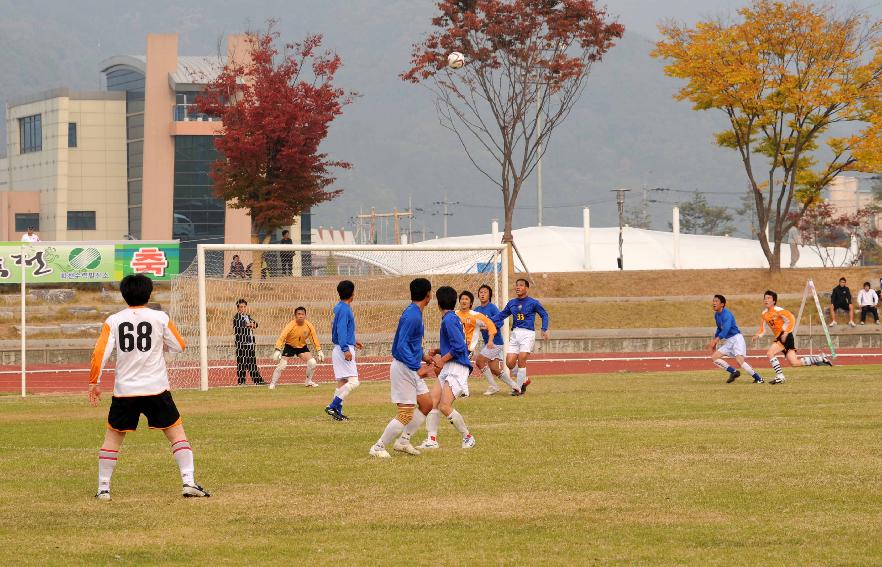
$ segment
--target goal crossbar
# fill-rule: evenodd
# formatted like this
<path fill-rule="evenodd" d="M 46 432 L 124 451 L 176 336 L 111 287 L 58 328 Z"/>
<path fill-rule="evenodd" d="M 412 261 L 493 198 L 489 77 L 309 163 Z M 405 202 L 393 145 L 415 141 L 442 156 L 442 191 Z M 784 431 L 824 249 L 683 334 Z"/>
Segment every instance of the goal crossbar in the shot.
<path fill-rule="evenodd" d="M 342 253 L 359 252 L 488 252 L 495 254 L 491 270 L 494 276 L 495 288 L 499 290 L 502 305 L 506 304 L 509 298 L 508 287 L 509 270 L 508 257 L 506 253 L 507 245 L 501 243 L 480 245 L 443 245 L 421 244 L 393 245 L 297 244 L 198 244 L 196 257 L 199 331 L 200 389 L 204 391 L 208 390 L 208 335 L 206 273 L 206 253 L 211 251 L 228 252 L 336 252 Z M 505 325 L 503 332 L 506 342 L 508 338 L 508 329 Z"/>

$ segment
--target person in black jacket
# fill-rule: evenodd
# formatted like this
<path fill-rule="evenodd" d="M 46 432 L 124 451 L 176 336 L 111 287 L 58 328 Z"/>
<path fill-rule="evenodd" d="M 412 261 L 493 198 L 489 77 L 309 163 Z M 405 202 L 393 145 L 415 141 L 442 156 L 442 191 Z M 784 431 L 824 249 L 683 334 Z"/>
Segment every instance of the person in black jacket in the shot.
<path fill-rule="evenodd" d="M 279 256 L 280 258 L 280 272 L 283 277 L 292 276 L 292 268 L 294 252 L 290 251 L 282 251 Z M 282 239 L 280 240 L 280 244 L 293 244 L 289 230 L 283 230 L 282 235 Z"/>
<path fill-rule="evenodd" d="M 237 310 L 233 320 L 233 325 L 235 340 L 237 371 L 237 382 L 240 386 L 246 383 L 246 371 L 250 373 L 253 384 L 264 384 L 256 360 L 256 343 L 253 330 L 258 327 L 257 323 L 247 312 L 247 300 L 239 299 L 236 304 Z"/>
<path fill-rule="evenodd" d="M 850 290 L 846 285 L 846 277 L 841 277 L 837 286 L 832 289 L 831 296 L 831 303 L 829 307 L 831 320 L 830 326 L 834 326 L 837 324 L 835 315 L 837 310 L 846 311 L 849 316 L 849 326 L 855 327 L 854 316 L 854 311 L 852 297 Z"/>

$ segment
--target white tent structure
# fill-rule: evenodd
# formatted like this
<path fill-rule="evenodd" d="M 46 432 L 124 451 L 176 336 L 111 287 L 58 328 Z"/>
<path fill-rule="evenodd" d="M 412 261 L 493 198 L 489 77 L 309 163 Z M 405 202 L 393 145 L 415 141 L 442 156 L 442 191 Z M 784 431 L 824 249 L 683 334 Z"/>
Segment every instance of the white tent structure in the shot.
<path fill-rule="evenodd" d="M 625 270 L 761 268 L 767 268 L 768 264 L 758 241 L 743 238 L 682 234 L 625 227 L 623 231 L 623 262 Z M 612 271 L 617 270 L 619 227 L 603 228 L 541 226 L 513 230 L 514 241 L 530 272 Z M 436 239 L 431 243 L 442 245 L 487 245 L 500 242 L 501 234 L 487 234 Z M 822 267 L 823 263 L 817 253 L 809 246 L 798 246 L 799 256 L 795 267 Z M 850 252 L 845 248 L 830 248 L 829 252 L 839 266 Z M 790 267 L 791 250 L 789 244 L 783 244 L 781 254 L 781 266 Z M 524 267 L 516 255 L 515 269 L 522 272 Z"/>

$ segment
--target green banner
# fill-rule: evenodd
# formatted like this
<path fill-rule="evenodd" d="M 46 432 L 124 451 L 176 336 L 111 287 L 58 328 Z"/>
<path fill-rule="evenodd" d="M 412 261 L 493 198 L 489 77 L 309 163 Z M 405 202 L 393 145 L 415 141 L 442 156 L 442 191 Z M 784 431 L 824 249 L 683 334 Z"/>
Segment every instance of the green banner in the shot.
<path fill-rule="evenodd" d="M 23 270 L 26 283 L 51 283 L 119 281 L 123 276 L 134 273 L 142 273 L 156 280 L 170 280 L 179 273 L 179 246 L 177 242 L 127 242 L 123 243 L 103 242 L 42 242 L 38 243 L 16 242 L 0 242 L 0 283 L 21 283 Z"/>

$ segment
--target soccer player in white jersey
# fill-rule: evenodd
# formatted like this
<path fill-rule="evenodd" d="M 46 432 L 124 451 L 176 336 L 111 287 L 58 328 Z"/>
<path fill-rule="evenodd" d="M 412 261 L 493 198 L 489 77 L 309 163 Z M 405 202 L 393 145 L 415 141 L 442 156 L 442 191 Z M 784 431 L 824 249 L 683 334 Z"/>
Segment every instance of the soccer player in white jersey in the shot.
<path fill-rule="evenodd" d="M 409 283 L 411 302 L 401 314 L 391 348 L 393 360 L 390 366 L 391 399 L 398 409 L 396 417 L 390 420 L 381 436 L 369 451 L 369 455 L 380 458 L 389 458 L 388 446 L 400 434 L 399 438 L 393 445 L 394 450 L 414 455 L 421 454 L 410 442 L 411 437 L 425 420 L 434 405 L 424 378 L 431 373 L 431 368 L 422 363 L 431 363 L 433 353 L 424 353 L 422 343 L 424 332 L 423 311 L 432 298 L 431 283 L 426 278 L 416 278 Z M 418 411 L 414 411 L 418 405 Z"/>
<path fill-rule="evenodd" d="M 438 307 L 442 314 L 440 333 L 439 350 L 433 357 L 432 366 L 438 377 L 430 392 L 434 407 L 426 417 L 427 439 L 416 449 L 436 449 L 440 447 L 437 436 L 440 414 L 444 414 L 447 419 L 462 435 L 462 449 L 469 449 L 475 446 L 475 439 L 471 434 L 461 414 L 452 407 L 455 399 L 469 397 L 468 378 L 472 370 L 462 323 L 454 311 L 457 301 L 457 291 L 451 287 L 441 286 L 436 293 Z"/>
<path fill-rule="evenodd" d="M 104 366 L 112 354 L 116 352 L 116 375 L 104 441 L 99 451 L 97 500 L 110 500 L 110 481 L 117 462 L 120 448 L 127 432 L 136 431 L 141 413 L 147 418 L 149 428 L 162 430 L 171 444 L 171 451 L 179 467 L 182 481 L 182 496 L 187 497 L 209 497 L 208 493 L 194 480 L 194 461 L 191 446 L 186 436 L 180 415 L 169 390 L 169 382 L 163 351 L 182 352 L 186 344 L 166 313 L 146 308 L 153 288 L 152 281 L 144 274 L 126 276 L 120 283 L 121 294 L 129 307 L 109 317 L 104 324 L 92 356 L 90 374 L 89 401 L 96 407 L 101 398 L 100 379 Z"/>
<path fill-rule="evenodd" d="M 268 389 L 274 389 L 287 365 L 289 357 L 297 357 L 306 363 L 306 374 L 305 387 L 315 387 L 319 386 L 312 379 L 317 366 L 316 358 L 323 363 L 325 356 L 323 352 L 314 327 L 306 318 L 306 307 L 300 306 L 294 310 L 295 319 L 289 322 L 283 330 L 277 340 L 272 358 L 277 364 Z M 311 342 L 317 352 L 315 359 L 307 346 L 307 341 Z"/>

